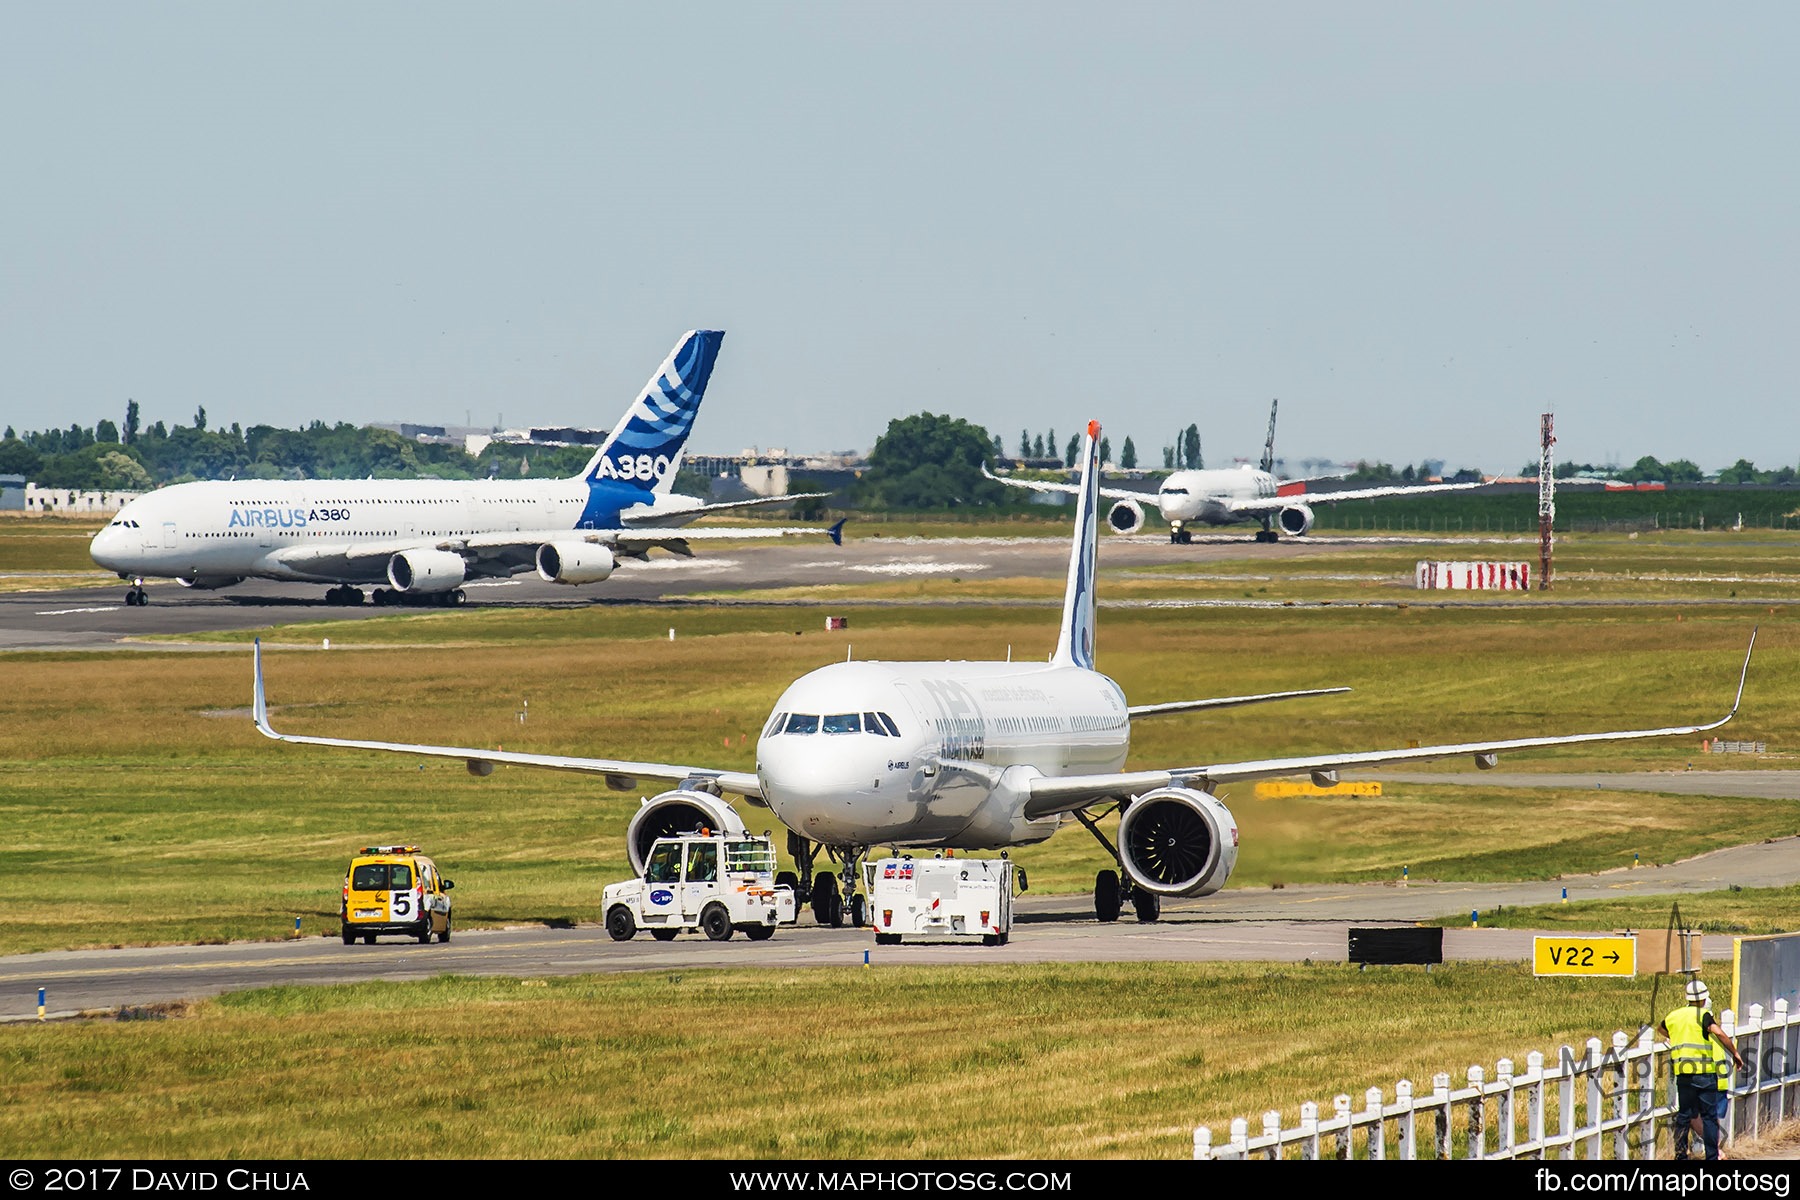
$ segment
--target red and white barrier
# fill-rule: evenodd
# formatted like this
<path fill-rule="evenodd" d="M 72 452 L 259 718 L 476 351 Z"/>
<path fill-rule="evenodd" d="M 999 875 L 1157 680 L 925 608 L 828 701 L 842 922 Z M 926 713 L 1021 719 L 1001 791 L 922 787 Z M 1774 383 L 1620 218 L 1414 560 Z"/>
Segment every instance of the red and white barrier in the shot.
<path fill-rule="evenodd" d="M 1530 590 L 1530 564 L 1525 562 L 1480 562 L 1418 561 L 1415 570 L 1415 586 L 1422 590 Z"/>

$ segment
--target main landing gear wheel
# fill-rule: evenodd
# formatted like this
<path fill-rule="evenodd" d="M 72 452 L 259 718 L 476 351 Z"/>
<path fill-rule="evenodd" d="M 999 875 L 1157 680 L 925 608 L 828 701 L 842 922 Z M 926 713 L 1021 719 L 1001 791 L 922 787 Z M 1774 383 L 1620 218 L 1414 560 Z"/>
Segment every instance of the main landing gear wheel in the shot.
<path fill-rule="evenodd" d="M 660 942 L 666 942 L 674 940 L 679 931 L 672 928 L 657 928 L 650 931 L 654 939 Z"/>
<path fill-rule="evenodd" d="M 842 897 L 839 892 L 835 875 L 830 872 L 822 872 L 815 878 L 812 889 L 811 906 L 817 924 L 832 927 L 842 927 L 844 917 Z"/>
<path fill-rule="evenodd" d="M 1120 915 L 1123 897 L 1119 877 L 1116 871 L 1108 869 L 1097 873 L 1094 891 L 1094 901 L 1097 920 L 1103 923 L 1116 921 Z"/>
<path fill-rule="evenodd" d="M 721 904 L 715 903 L 707 906 L 701 913 L 700 924 L 702 930 L 709 940 L 720 942 L 730 939 L 734 931 L 728 910 Z"/>
<path fill-rule="evenodd" d="M 1137 919 L 1141 924 L 1154 922 L 1160 917 L 1161 896 L 1140 887 L 1134 887 L 1131 896 Z"/>
<path fill-rule="evenodd" d="M 636 921 L 630 910 L 621 905 L 616 905 L 606 914 L 605 925 L 609 937 L 616 941 L 629 941 L 636 933 Z"/>
<path fill-rule="evenodd" d="M 1254 539 L 1257 543 L 1275 543 L 1279 541 L 1279 536 L 1273 529 L 1264 529 L 1257 532 Z"/>

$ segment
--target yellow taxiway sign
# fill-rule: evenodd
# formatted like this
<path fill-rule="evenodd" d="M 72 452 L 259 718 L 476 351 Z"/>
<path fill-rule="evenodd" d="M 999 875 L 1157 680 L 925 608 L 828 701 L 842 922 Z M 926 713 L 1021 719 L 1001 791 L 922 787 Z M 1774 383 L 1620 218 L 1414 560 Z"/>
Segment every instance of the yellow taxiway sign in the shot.
<path fill-rule="evenodd" d="M 1631 936 L 1606 936 L 1596 937 L 1539 935 L 1534 940 L 1534 975 L 1543 976 L 1634 976 L 1636 972 L 1636 938 Z"/>

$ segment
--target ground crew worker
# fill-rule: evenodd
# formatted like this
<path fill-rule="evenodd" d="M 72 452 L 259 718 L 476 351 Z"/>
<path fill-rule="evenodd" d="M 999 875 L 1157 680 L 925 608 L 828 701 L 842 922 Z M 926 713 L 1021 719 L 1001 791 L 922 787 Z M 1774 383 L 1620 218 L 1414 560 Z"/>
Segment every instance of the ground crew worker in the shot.
<path fill-rule="evenodd" d="M 1686 1005 L 1669 1013 L 1657 1028 L 1669 1046 L 1677 1085 L 1678 1105 L 1673 1131 L 1674 1159 L 1688 1159 L 1690 1131 L 1702 1134 L 1707 1160 L 1719 1159 L 1719 1125 L 1727 1099 L 1727 1084 L 1733 1065 L 1742 1070 L 1745 1064 L 1732 1038 L 1723 1031 L 1709 1010 L 1710 998 L 1706 984 L 1696 979 L 1686 985 Z"/>

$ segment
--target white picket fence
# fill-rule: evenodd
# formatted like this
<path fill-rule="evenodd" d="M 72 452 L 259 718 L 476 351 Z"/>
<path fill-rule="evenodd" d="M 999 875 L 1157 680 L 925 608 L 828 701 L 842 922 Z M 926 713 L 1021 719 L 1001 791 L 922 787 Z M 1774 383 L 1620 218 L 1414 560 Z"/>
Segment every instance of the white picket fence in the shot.
<path fill-rule="evenodd" d="M 1636 1039 L 1616 1031 L 1609 1047 L 1591 1037 L 1579 1056 L 1566 1045 L 1551 1066 L 1540 1052 L 1529 1053 L 1524 1073 L 1516 1074 L 1512 1060 L 1500 1059 L 1491 1082 L 1480 1065 L 1467 1068 L 1465 1087 L 1452 1089 L 1449 1073 L 1435 1075 L 1431 1092 L 1415 1097 L 1411 1081 L 1399 1080 L 1390 1104 L 1379 1087 L 1367 1089 L 1362 1110 L 1353 1110 L 1351 1096 L 1338 1095 L 1328 1116 L 1312 1101 L 1301 1106 L 1299 1127 L 1284 1129 L 1280 1112 L 1264 1113 L 1260 1133 L 1252 1136 L 1245 1118 L 1232 1120 L 1229 1139 L 1216 1145 L 1210 1127 L 1195 1128 L 1192 1153 L 1196 1159 L 1289 1158 L 1471 1158 L 1654 1159 L 1677 1107 L 1667 1047 L 1646 1027 Z M 1771 1017 L 1755 1004 L 1741 1026 L 1729 1010 L 1719 1014 L 1720 1024 L 1732 1035 L 1749 1069 L 1733 1077 L 1728 1112 L 1721 1126 L 1721 1141 L 1750 1136 L 1800 1115 L 1800 1014 L 1778 999 Z M 1704 1149 L 1698 1136 L 1690 1138 L 1690 1153 L 1699 1158 Z"/>

